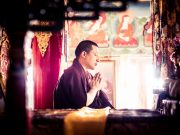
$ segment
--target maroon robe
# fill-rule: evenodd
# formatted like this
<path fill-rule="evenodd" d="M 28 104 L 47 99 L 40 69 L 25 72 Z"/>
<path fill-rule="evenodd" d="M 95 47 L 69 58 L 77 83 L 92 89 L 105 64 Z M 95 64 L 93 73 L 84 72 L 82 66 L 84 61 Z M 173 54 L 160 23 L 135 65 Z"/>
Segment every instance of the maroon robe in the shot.
<path fill-rule="evenodd" d="M 61 77 L 54 92 L 54 108 L 57 109 L 77 109 L 86 106 L 87 97 L 87 93 L 90 89 L 87 82 L 86 72 L 85 71 L 78 61 L 75 59 L 73 62 L 72 66 L 65 70 L 63 75 Z M 95 108 L 104 108 L 110 106 L 108 107 L 114 108 L 110 103 L 107 98 L 107 97 L 104 92 L 100 90 L 99 94 L 97 94 L 94 100 L 88 107 Z"/>

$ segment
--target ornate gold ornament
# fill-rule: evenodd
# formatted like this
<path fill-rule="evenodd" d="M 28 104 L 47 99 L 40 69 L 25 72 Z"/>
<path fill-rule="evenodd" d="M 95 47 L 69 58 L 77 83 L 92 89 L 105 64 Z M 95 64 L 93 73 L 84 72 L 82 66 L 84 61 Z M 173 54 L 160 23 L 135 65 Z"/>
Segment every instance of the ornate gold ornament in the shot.
<path fill-rule="evenodd" d="M 44 54 L 45 55 L 47 47 L 48 47 L 49 38 L 51 37 L 52 33 L 50 32 L 35 32 L 35 36 L 36 36 L 38 42 L 38 46 L 41 54 L 43 58 Z"/>

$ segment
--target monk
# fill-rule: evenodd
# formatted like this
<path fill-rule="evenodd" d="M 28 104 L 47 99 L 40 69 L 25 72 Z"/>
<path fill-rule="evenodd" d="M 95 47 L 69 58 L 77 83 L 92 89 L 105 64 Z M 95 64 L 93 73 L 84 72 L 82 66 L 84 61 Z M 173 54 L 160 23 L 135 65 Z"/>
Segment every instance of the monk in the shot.
<path fill-rule="evenodd" d="M 81 108 L 85 106 L 92 108 L 103 108 L 107 107 L 114 108 L 109 101 L 105 93 L 101 90 L 102 88 L 102 78 L 101 73 L 97 73 L 93 76 L 87 71 L 90 70 L 94 70 L 97 65 L 99 61 L 98 52 L 98 45 L 94 42 L 90 40 L 82 40 L 78 45 L 75 51 L 75 55 L 76 57 L 73 62 L 71 66 L 65 70 L 60 79 L 58 82 L 57 86 L 54 91 L 54 108 L 57 109 L 77 109 Z"/>

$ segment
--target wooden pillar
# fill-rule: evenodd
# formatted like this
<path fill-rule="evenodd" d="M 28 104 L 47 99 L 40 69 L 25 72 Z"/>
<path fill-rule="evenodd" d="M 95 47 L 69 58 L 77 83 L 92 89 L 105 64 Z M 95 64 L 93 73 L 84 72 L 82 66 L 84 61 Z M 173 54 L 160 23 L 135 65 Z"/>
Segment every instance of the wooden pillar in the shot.
<path fill-rule="evenodd" d="M 28 1 L 24 0 L 20 0 L 16 1 L 7 0 L 5 6 L 7 9 L 9 4 L 12 5 L 11 9 L 12 10 L 7 13 L 5 11 L 4 24 L 7 33 L 10 44 L 9 54 L 9 58 L 10 62 L 8 72 L 6 87 L 6 104 L 5 113 L 7 125 L 6 126 L 6 134 L 11 134 L 11 133 L 19 135 L 27 135 L 28 133 L 28 122 L 26 109 L 25 84 L 25 78 L 26 72 L 25 74 L 24 57 L 24 50 L 23 48 L 25 35 L 27 30 L 27 18 Z"/>

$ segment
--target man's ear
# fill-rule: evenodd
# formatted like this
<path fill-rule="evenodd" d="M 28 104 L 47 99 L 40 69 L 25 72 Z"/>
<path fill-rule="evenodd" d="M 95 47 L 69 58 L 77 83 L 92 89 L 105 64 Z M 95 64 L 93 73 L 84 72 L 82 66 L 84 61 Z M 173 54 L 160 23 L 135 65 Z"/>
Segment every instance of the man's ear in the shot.
<path fill-rule="evenodd" d="M 81 54 L 82 57 L 86 57 L 87 53 L 86 51 L 83 51 Z"/>

